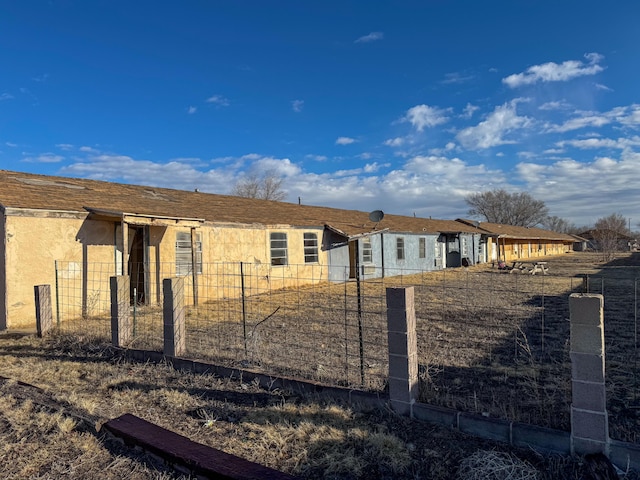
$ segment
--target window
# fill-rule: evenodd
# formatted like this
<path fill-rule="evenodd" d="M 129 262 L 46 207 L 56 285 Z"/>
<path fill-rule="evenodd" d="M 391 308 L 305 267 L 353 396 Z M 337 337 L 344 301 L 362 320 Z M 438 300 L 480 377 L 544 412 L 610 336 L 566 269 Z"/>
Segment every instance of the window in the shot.
<path fill-rule="evenodd" d="M 192 273 L 192 260 L 191 237 L 191 232 L 176 232 L 176 276 L 182 276 L 187 275 Z M 202 245 L 200 232 L 196 237 L 196 269 L 198 274 L 202 274 Z"/>
<path fill-rule="evenodd" d="M 397 251 L 397 259 L 400 260 L 404 260 L 405 258 L 405 253 L 404 238 L 402 237 L 398 237 L 396 241 Z"/>
<path fill-rule="evenodd" d="M 363 263 L 368 264 L 374 263 L 373 262 L 373 260 L 372 247 L 370 239 L 363 239 L 362 242 L 362 259 Z"/>
<path fill-rule="evenodd" d="M 318 242 L 316 233 L 304 233 L 304 253 L 305 263 L 318 263 Z"/>
<path fill-rule="evenodd" d="M 426 258 L 426 238 L 419 238 L 419 258 Z"/>
<path fill-rule="evenodd" d="M 271 265 L 277 266 L 280 265 L 288 265 L 287 250 L 287 233 L 275 232 L 270 234 L 270 243 L 271 261 Z"/>
<path fill-rule="evenodd" d="M 461 254 L 463 257 L 467 257 L 468 255 L 468 240 L 466 237 L 462 237 L 461 240 Z"/>

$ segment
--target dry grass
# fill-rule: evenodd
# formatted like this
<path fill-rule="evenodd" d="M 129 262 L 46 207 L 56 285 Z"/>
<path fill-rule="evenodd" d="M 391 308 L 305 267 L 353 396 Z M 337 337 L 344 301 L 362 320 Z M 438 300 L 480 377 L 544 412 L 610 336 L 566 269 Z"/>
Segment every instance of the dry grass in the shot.
<path fill-rule="evenodd" d="M 297 397 L 288 392 L 263 390 L 253 383 L 244 383 L 216 377 L 178 372 L 166 365 L 128 363 L 104 343 L 62 335 L 40 340 L 32 337 L 15 338 L 0 335 L 0 375 L 10 379 L 0 380 L 0 454 L 4 460 L 0 465 L 0 478 L 68 479 L 103 478 L 161 479 L 180 478 L 154 460 L 102 437 L 96 430 L 108 419 L 130 412 L 200 442 L 260 463 L 310 479 L 451 479 L 475 451 L 495 451 L 514 459 L 518 458 L 535 467 L 540 479 L 578 479 L 582 471 L 580 459 L 554 456 L 548 457 L 466 436 L 451 430 L 398 417 L 385 410 L 366 410 Z M 630 473 L 628 479 L 639 478 Z"/>
<path fill-rule="evenodd" d="M 379 391 L 386 387 L 388 362 L 387 357 L 385 288 L 392 286 L 415 286 L 422 401 L 470 412 L 568 430 L 570 398 L 569 326 L 568 294 L 584 289 L 582 276 L 590 274 L 589 291 L 605 294 L 608 396 L 612 437 L 637 443 L 640 430 L 640 371 L 637 335 L 635 285 L 640 273 L 640 254 L 621 253 L 613 262 L 604 263 L 600 254 L 578 253 L 548 258 L 550 275 L 505 274 L 485 265 L 434 272 L 423 272 L 362 282 L 359 302 L 356 283 L 309 285 L 269 291 L 244 299 L 234 298 L 206 301 L 187 309 L 187 356 L 230 366 L 256 369 L 270 374 L 298 377 L 332 384 Z M 162 350 L 162 310 L 157 305 L 136 308 L 136 336 L 131 347 Z M 81 322 L 63 324 L 65 330 L 108 336 L 109 321 L 98 317 Z"/>

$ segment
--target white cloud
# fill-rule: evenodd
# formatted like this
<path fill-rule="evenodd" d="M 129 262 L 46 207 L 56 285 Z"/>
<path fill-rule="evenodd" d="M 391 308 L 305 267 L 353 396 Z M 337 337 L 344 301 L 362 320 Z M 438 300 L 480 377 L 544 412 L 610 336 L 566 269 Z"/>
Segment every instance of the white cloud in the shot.
<path fill-rule="evenodd" d="M 302 100 L 294 100 L 291 102 L 292 108 L 292 110 L 297 113 L 301 112 L 303 109 L 304 105 L 304 101 Z"/>
<path fill-rule="evenodd" d="M 604 148 L 613 149 L 625 150 L 640 146 L 640 136 L 634 136 L 630 137 L 619 138 L 615 140 L 614 139 L 600 138 L 590 138 L 574 140 L 565 140 L 556 143 L 558 147 L 563 148 L 569 146 L 580 149 L 600 149 Z"/>
<path fill-rule="evenodd" d="M 623 125 L 632 127 L 640 125 L 640 104 L 633 104 L 626 109 L 622 114 L 617 116 L 617 120 Z"/>
<path fill-rule="evenodd" d="M 56 144 L 55 146 L 60 149 L 65 151 L 69 151 L 73 149 L 74 147 L 74 145 L 70 144 Z"/>
<path fill-rule="evenodd" d="M 384 36 L 383 32 L 376 31 L 360 37 L 353 42 L 356 43 L 367 43 L 375 41 L 381 40 L 385 37 Z"/>
<path fill-rule="evenodd" d="M 454 72 L 445 74 L 445 79 L 440 83 L 447 84 L 461 84 L 469 81 L 473 79 L 473 75 L 465 75 L 459 72 Z"/>
<path fill-rule="evenodd" d="M 480 109 L 480 107 L 472 105 L 471 103 L 467 103 L 467 104 L 463 111 L 462 117 L 468 119 L 472 117 L 475 112 L 476 111 Z"/>
<path fill-rule="evenodd" d="M 0 94 L 0 101 L 13 99 L 14 98 L 13 95 L 12 95 L 8 93 L 4 93 Z"/>
<path fill-rule="evenodd" d="M 308 154 L 304 156 L 306 157 L 304 158 L 320 162 L 324 162 L 324 161 L 328 160 L 328 157 L 323 155 L 318 155 Z"/>
<path fill-rule="evenodd" d="M 571 107 L 571 105 L 564 101 L 551 101 L 543 104 L 538 107 L 539 110 L 548 111 L 562 110 L 567 109 Z"/>
<path fill-rule="evenodd" d="M 410 122 L 414 128 L 419 131 L 423 131 L 425 127 L 433 127 L 447 122 L 448 120 L 447 114 L 451 109 L 442 109 L 437 107 L 433 107 L 423 104 L 412 107 L 408 110 L 403 120 Z"/>
<path fill-rule="evenodd" d="M 18 147 L 18 144 L 17 144 L 10 142 L 6 141 L 8 142 L 5 142 L 5 145 L 12 148 Z"/>
<path fill-rule="evenodd" d="M 604 68 L 598 64 L 605 58 L 601 55 L 596 53 L 589 53 L 585 55 L 586 62 L 575 60 L 566 61 L 560 64 L 549 62 L 544 64 L 531 66 L 523 73 L 513 74 L 502 79 L 502 82 L 511 88 L 515 88 L 540 82 L 544 82 L 567 81 L 581 76 L 590 75 L 594 75 L 604 70 Z"/>
<path fill-rule="evenodd" d="M 574 112 L 575 117 L 570 119 L 559 125 L 548 125 L 546 131 L 549 132 L 558 132 L 562 133 L 587 127 L 600 127 L 617 122 L 623 125 L 633 127 L 640 124 L 640 105 L 634 104 L 628 107 L 617 107 L 607 112 L 602 113 L 587 111 L 578 111 Z"/>
<path fill-rule="evenodd" d="M 405 138 L 401 137 L 395 137 L 397 138 L 388 139 L 384 141 L 384 145 L 392 147 L 397 147 L 401 146 L 406 142 Z"/>
<path fill-rule="evenodd" d="M 79 151 L 87 153 L 98 153 L 99 151 L 89 146 L 81 146 L 79 149 Z"/>
<path fill-rule="evenodd" d="M 34 156 L 29 155 L 24 157 L 22 160 L 29 163 L 58 163 L 66 159 L 63 156 L 51 153 L 46 153 Z"/>
<path fill-rule="evenodd" d="M 211 103 L 220 106 L 229 106 L 230 104 L 229 100 L 225 97 L 221 95 L 216 94 L 206 99 L 206 103 Z"/>
<path fill-rule="evenodd" d="M 513 140 L 507 140 L 503 137 L 512 132 L 529 127 L 533 123 L 530 118 L 518 115 L 516 111 L 516 105 L 520 100 L 517 99 L 495 108 L 493 112 L 489 114 L 485 120 L 481 122 L 476 126 L 466 128 L 460 131 L 456 137 L 462 146 L 470 150 L 477 149 L 484 149 L 499 145 L 515 143 Z"/>
<path fill-rule="evenodd" d="M 336 145 L 348 145 L 353 143 L 357 141 L 353 138 L 347 137 L 338 137 L 335 142 Z"/>
<path fill-rule="evenodd" d="M 613 91 L 613 89 L 603 84 L 597 83 L 595 85 L 596 89 L 602 90 L 605 91 L 609 91 L 609 92 Z"/>
<path fill-rule="evenodd" d="M 197 109 L 197 107 L 193 106 L 189 106 L 187 109 L 187 113 L 191 115 L 196 113 Z"/>

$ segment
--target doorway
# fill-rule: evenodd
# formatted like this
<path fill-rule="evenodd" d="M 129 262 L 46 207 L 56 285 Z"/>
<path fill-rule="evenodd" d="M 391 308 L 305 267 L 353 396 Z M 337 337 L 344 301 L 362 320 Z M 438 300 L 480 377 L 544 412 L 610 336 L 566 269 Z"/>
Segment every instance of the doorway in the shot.
<path fill-rule="evenodd" d="M 130 278 L 130 299 L 132 304 L 135 303 L 139 305 L 146 304 L 148 295 L 147 293 L 148 283 L 147 279 L 149 270 L 148 265 L 148 227 L 139 226 L 129 228 L 129 254 L 128 271 Z"/>

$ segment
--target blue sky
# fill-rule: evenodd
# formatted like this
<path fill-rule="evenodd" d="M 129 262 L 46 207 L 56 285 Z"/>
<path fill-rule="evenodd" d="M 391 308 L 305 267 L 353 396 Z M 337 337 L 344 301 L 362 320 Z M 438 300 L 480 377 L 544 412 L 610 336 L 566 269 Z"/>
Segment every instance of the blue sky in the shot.
<path fill-rule="evenodd" d="M 583 226 L 615 211 L 640 224 L 640 1 L 603 2 L 590 0 L 353 2 L 242 1 L 0 0 L 0 168 L 227 194 L 242 175 L 273 169 L 283 176 L 288 201 L 345 208 L 441 218 L 465 217 L 468 208 L 463 198 L 470 193 L 498 188 L 527 192 L 546 203 L 551 213 Z"/>

